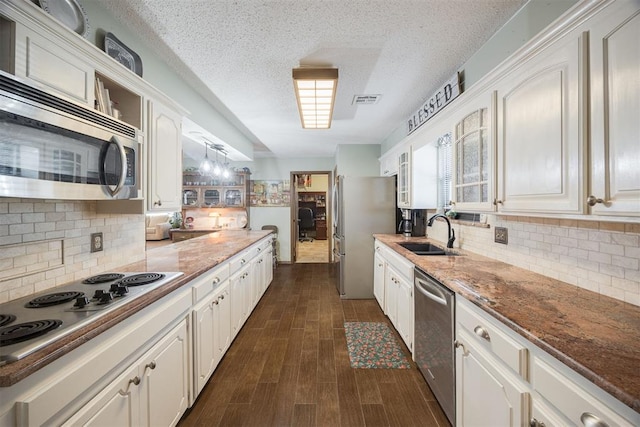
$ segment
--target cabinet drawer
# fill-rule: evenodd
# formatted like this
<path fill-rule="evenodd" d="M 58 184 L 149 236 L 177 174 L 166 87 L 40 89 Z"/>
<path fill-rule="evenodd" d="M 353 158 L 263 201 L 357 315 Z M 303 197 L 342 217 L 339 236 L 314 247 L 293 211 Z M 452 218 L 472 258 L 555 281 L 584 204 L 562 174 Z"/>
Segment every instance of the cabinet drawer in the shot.
<path fill-rule="evenodd" d="M 528 364 L 529 354 L 528 349 L 501 331 L 506 326 L 500 325 L 498 321 L 490 318 L 489 315 L 481 312 L 464 299 L 459 298 L 457 306 L 456 319 L 457 323 L 472 333 L 482 347 L 491 352 L 525 380 L 529 380 Z"/>
<path fill-rule="evenodd" d="M 232 275 L 238 271 L 250 261 L 251 259 L 250 249 L 247 249 L 236 255 L 230 260 L 229 267 L 230 269 L 229 274 Z"/>
<path fill-rule="evenodd" d="M 542 360 L 536 357 L 532 367 L 532 380 L 533 388 L 551 405 L 556 408 L 575 425 L 612 426 L 631 426 L 640 421 L 640 415 L 634 420 L 627 420 L 611 409 L 606 403 L 608 401 L 613 402 L 613 398 L 606 395 L 594 385 L 588 390 L 575 382 L 559 370 Z M 599 396 L 594 395 L 596 392 Z"/>
<path fill-rule="evenodd" d="M 195 304 L 229 278 L 229 263 L 225 262 L 222 265 L 215 267 L 210 271 L 195 280 L 193 287 L 193 303 Z"/>
<path fill-rule="evenodd" d="M 408 281 L 413 283 L 414 273 L 414 264 L 409 261 L 401 255 L 391 249 L 385 251 L 384 256 L 387 262 L 394 267 L 396 271 L 400 274 Z"/>

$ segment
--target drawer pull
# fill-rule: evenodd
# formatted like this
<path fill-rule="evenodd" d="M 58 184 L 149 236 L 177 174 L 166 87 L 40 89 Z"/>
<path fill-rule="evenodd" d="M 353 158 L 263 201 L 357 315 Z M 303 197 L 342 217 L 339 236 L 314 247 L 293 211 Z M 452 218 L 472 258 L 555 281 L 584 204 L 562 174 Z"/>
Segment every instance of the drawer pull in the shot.
<path fill-rule="evenodd" d="M 151 362 L 145 366 L 145 369 L 148 368 L 152 370 L 154 370 L 156 367 L 156 363 L 157 362 L 153 361 Z"/>
<path fill-rule="evenodd" d="M 140 384 L 140 378 L 137 376 L 133 377 L 135 378 L 129 380 L 129 385 L 132 384 L 136 385 L 136 386 Z"/>
<path fill-rule="evenodd" d="M 536 418 L 532 418 L 529 425 L 531 426 L 529 427 L 546 427 L 545 423 L 543 422 L 538 421 Z"/>
<path fill-rule="evenodd" d="M 466 356 L 468 353 L 463 343 L 457 340 L 455 340 L 454 343 L 454 347 L 457 348 L 462 348 L 463 354 Z"/>
<path fill-rule="evenodd" d="M 218 299 L 223 300 L 224 300 L 224 295 L 220 295 L 218 298 Z"/>
<path fill-rule="evenodd" d="M 584 412 L 581 416 L 580 418 L 582 422 L 585 427 L 609 427 L 609 424 L 599 418 L 593 414 L 588 412 Z"/>
<path fill-rule="evenodd" d="M 488 332 L 482 327 L 478 325 L 474 329 L 475 334 L 486 340 L 490 342 L 490 337 Z"/>
<path fill-rule="evenodd" d="M 220 279 L 219 277 L 215 277 L 213 281 L 212 282 L 213 285 L 216 285 L 220 283 Z"/>

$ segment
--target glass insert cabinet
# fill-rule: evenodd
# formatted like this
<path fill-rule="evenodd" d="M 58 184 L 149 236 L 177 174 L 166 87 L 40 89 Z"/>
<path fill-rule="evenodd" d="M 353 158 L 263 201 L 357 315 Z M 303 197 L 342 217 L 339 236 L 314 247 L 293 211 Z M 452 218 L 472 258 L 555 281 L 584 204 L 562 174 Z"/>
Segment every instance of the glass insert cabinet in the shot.
<path fill-rule="evenodd" d="M 246 203 L 247 185 L 249 181 L 249 174 L 245 172 L 236 172 L 231 174 L 229 178 L 203 176 L 196 172 L 183 172 L 183 181 L 182 202 L 183 208 L 219 208 L 228 207 L 239 208 L 246 207 Z"/>

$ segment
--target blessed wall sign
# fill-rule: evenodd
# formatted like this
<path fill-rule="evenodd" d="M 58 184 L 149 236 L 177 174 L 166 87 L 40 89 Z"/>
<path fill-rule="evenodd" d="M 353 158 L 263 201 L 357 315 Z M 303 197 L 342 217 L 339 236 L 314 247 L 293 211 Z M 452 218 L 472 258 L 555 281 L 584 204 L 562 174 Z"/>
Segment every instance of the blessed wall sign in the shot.
<path fill-rule="evenodd" d="M 434 94 L 408 119 L 408 135 L 417 129 L 431 118 L 439 111 L 460 94 L 459 74 L 457 73 L 449 80 Z"/>

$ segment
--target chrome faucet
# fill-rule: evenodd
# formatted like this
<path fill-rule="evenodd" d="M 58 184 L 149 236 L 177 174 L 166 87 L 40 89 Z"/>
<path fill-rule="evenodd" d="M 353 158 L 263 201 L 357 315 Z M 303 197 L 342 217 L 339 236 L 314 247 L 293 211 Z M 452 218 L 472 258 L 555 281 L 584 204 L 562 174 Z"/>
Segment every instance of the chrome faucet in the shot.
<path fill-rule="evenodd" d="M 433 225 L 433 221 L 438 217 L 441 217 L 445 219 L 447 223 L 448 229 L 448 237 L 447 248 L 453 248 L 453 243 L 455 240 L 455 232 L 451 225 L 449 218 L 442 214 L 434 214 L 428 221 L 427 226 L 431 227 Z"/>

